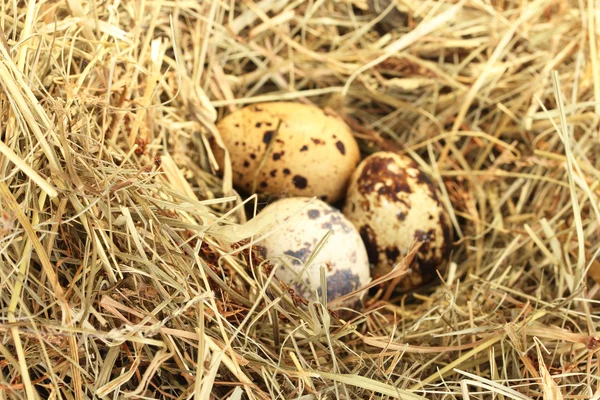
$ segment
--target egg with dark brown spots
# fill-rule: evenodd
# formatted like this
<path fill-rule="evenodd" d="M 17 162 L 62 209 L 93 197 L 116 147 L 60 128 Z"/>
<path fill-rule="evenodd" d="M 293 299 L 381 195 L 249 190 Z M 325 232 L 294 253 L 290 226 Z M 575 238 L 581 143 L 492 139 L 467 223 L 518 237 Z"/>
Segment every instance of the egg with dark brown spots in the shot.
<path fill-rule="evenodd" d="M 314 106 L 290 102 L 274 102 L 248 106 L 230 114 L 221 120 L 217 125 L 223 143 L 229 152 L 231 160 L 233 184 L 247 193 L 264 193 L 278 197 L 302 196 L 307 197 L 317 197 L 331 203 L 335 203 L 343 197 L 349 180 L 360 159 L 360 152 L 351 130 L 341 118 Z M 222 168 L 224 160 L 222 149 L 213 141 L 211 146 L 219 164 Z"/>
<path fill-rule="evenodd" d="M 450 254 L 452 243 L 452 230 L 449 219 L 432 183 L 411 158 L 388 152 L 378 152 L 364 159 L 359 165 L 351 178 L 343 211 L 345 215 L 357 228 L 365 244 L 370 262 L 373 266 L 373 276 L 380 276 L 389 272 L 407 253 L 411 245 L 417 242 L 423 242 L 408 273 L 399 284 L 398 288 L 405 291 L 415 288 L 434 279 L 436 275 L 436 270 L 444 267 Z"/>
<path fill-rule="evenodd" d="M 317 301 L 322 296 L 321 277 L 321 267 L 325 268 L 325 274 L 327 289 L 327 300 L 329 301 L 349 293 L 365 285 L 370 280 L 370 269 L 366 249 L 357 230 L 339 210 L 317 199 L 294 197 L 279 200 L 266 207 L 260 214 L 261 218 L 268 218 L 279 230 L 259 243 L 263 250 L 263 254 L 276 268 L 276 276 L 294 289 L 295 293 L 311 301 Z M 326 239 L 318 251 L 316 250 L 325 237 Z M 326 238 L 329 231 L 332 233 Z"/>

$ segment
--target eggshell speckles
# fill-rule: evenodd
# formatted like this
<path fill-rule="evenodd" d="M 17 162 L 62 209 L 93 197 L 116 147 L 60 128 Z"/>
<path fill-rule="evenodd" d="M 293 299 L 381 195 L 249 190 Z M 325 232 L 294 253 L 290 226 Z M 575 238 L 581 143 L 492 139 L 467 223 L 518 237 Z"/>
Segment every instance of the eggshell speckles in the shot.
<path fill-rule="evenodd" d="M 248 106 L 229 115 L 220 121 L 217 126 L 225 145 L 231 156 L 234 185 L 248 192 L 256 192 L 288 197 L 297 196 L 311 197 L 316 196 L 332 204 L 342 198 L 351 175 L 360 159 L 359 149 L 350 129 L 339 117 L 327 113 L 317 107 L 291 102 L 275 102 Z M 221 149 L 213 144 L 213 151 L 222 167 L 223 158 Z"/>
<path fill-rule="evenodd" d="M 321 293 L 320 282 L 320 266 L 326 266 L 327 298 L 331 300 L 351 292 L 368 283 L 370 277 L 369 264 L 364 244 L 355 228 L 340 211 L 319 200 L 295 197 L 276 201 L 264 209 L 261 214 L 268 214 L 275 224 L 281 225 L 283 229 L 258 244 L 263 247 L 265 257 L 279 265 L 275 276 L 293 287 L 298 294 L 314 302 Z M 330 229 L 331 234 L 310 265 L 304 268 L 321 240 L 325 237 Z M 300 277 L 296 276 L 304 270 Z"/>
<path fill-rule="evenodd" d="M 399 284 L 400 289 L 409 290 L 432 280 L 436 274 L 436 270 L 444 265 L 450 253 L 452 242 L 452 231 L 448 218 L 431 182 L 417 167 L 412 159 L 389 152 L 377 152 L 361 162 L 352 177 L 343 211 L 346 216 L 358 229 L 367 249 L 369 260 L 374 266 L 374 274 L 378 276 L 389 272 L 406 253 L 413 241 L 423 241 L 412 268 L 409 273 Z"/>

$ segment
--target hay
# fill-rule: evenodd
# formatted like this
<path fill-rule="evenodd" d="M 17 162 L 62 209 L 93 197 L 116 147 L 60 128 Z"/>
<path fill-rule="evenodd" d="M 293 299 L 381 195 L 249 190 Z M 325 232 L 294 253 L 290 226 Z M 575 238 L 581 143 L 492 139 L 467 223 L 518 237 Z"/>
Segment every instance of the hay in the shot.
<path fill-rule="evenodd" d="M 598 323 L 600 278 L 599 146 L 600 82 L 596 1 L 396 1 L 337 0 L 329 1 L 53 1 L 4 2 L 0 10 L 2 30 L 0 66 L 2 139 L 0 165 L 0 398 L 90 398 L 315 399 L 319 398 L 486 399 L 586 399 L 599 397 Z M 334 109 L 353 127 L 365 153 L 385 148 L 410 154 L 437 181 L 458 235 L 452 262 L 440 283 L 385 302 L 382 292 L 368 298 L 364 309 L 343 319 L 320 303 L 305 307 L 278 282 L 251 244 L 255 234 L 276 234 L 259 219 L 243 226 L 257 199 L 242 200 L 231 186 L 231 170 L 220 179 L 208 145 L 217 118 L 248 103 L 292 99 Z"/>

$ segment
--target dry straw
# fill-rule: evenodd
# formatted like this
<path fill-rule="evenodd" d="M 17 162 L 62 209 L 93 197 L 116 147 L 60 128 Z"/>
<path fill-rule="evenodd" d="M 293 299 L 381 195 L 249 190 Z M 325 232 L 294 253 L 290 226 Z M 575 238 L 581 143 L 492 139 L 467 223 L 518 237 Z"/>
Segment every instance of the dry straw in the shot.
<path fill-rule="evenodd" d="M 593 0 L 458 0 L 372 0 L 231 0 L 5 1 L 0 5 L 0 133 L 0 399 L 115 399 L 119 398 L 206 399 L 600 399 L 598 316 L 600 308 L 600 166 L 598 129 L 600 97 L 598 2 Z M 281 285 L 253 247 L 259 237 L 279 234 L 263 219 L 250 220 L 257 198 L 243 199 L 233 190 L 228 166 L 220 179 L 207 142 L 217 136 L 216 119 L 246 104 L 283 99 L 312 103 L 335 110 L 352 126 L 365 154 L 382 148 L 410 154 L 436 182 L 458 234 L 452 261 L 439 283 L 386 301 L 384 290 L 365 298 L 364 308 L 341 318 L 320 303 L 306 307 Z"/>

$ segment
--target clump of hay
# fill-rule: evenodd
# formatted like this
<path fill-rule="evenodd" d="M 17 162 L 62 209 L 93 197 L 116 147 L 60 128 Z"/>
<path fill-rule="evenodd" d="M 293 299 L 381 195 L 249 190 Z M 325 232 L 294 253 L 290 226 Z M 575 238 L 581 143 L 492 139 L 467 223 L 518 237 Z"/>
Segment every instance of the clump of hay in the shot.
<path fill-rule="evenodd" d="M 0 398 L 247 398 L 558 399 L 598 397 L 599 225 L 600 167 L 598 125 L 600 106 L 597 12 L 594 1 L 372 1 L 350 0 L 312 2 L 280 0 L 242 1 L 52 1 L 4 2 L 0 10 L 2 29 L 0 69 L 2 140 L 0 144 L 0 245 Z M 246 202 L 232 188 L 228 169 L 222 180 L 207 144 L 219 117 L 246 104 L 274 100 L 296 100 L 334 109 L 353 127 L 365 154 L 382 148 L 409 153 L 437 181 L 458 237 L 450 266 L 439 283 L 388 301 L 381 293 L 368 297 L 364 309 L 343 320 L 321 304 L 302 307 L 271 275 L 252 245 L 261 223 L 246 224 L 254 198 Z"/>

